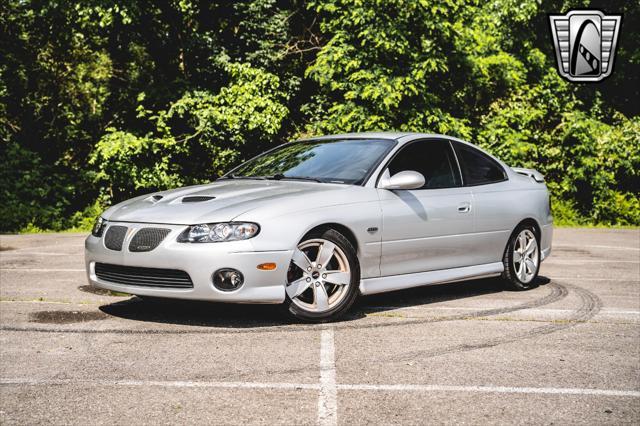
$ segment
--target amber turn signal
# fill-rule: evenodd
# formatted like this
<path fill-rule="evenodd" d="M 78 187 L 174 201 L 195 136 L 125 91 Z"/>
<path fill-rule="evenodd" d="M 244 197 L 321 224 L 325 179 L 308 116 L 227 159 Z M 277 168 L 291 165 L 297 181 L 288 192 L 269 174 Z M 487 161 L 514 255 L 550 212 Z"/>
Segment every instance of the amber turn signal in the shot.
<path fill-rule="evenodd" d="M 271 270 L 275 270 L 276 268 L 276 263 L 265 263 L 257 265 L 257 269 L 262 270 L 270 271 Z"/>

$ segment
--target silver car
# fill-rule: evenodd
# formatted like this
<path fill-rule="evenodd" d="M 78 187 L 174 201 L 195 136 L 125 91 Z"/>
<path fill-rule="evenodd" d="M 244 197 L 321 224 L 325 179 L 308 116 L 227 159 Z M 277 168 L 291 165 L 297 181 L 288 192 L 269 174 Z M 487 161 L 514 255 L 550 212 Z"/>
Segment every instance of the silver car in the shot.
<path fill-rule="evenodd" d="M 282 304 L 297 319 L 319 322 L 334 320 L 347 311 L 358 296 L 433 284 L 501 275 L 508 286 L 520 290 L 534 287 L 541 262 L 551 253 L 552 221 L 548 192 L 542 176 L 536 170 L 512 168 L 469 143 L 445 135 L 406 133 L 360 133 L 319 137 L 281 145 L 240 165 L 213 183 L 147 194 L 121 203 L 106 210 L 86 240 L 86 266 L 89 282 L 96 287 L 147 297 L 191 299 L 222 302 Z"/>

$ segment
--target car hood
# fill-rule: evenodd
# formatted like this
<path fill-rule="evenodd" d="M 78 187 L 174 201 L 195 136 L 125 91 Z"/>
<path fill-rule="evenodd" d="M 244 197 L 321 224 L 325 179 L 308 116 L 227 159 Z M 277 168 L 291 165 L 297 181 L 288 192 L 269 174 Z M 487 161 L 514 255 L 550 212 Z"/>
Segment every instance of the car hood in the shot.
<path fill-rule="evenodd" d="M 282 210 L 283 204 L 289 203 L 290 207 L 285 210 L 304 210 L 310 208 L 331 205 L 331 200 L 339 200 L 344 202 L 345 197 L 333 193 L 343 193 L 353 187 L 346 185 L 290 181 L 236 180 L 226 179 L 209 184 L 188 187 L 149 194 L 128 200 L 110 208 L 102 215 L 106 219 L 112 221 L 175 224 L 187 225 L 191 224 L 229 221 L 242 214 L 266 205 L 278 206 L 278 211 Z"/>

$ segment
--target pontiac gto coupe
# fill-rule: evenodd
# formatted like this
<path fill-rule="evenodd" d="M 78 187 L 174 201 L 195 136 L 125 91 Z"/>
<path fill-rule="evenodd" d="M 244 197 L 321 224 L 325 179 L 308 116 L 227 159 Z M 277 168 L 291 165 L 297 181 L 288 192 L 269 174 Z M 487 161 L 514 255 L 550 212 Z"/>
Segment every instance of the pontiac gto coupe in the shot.
<path fill-rule="evenodd" d="M 326 136 L 281 145 L 244 163 L 212 183 L 152 193 L 117 204 L 104 212 L 85 242 L 88 280 L 93 286 L 145 297 L 177 298 L 225 302 L 283 304 L 290 314 L 301 320 L 319 322 L 334 320 L 346 312 L 358 296 L 425 285 L 501 275 L 506 285 L 519 291 L 533 287 L 542 261 L 551 253 L 552 219 L 547 189 L 542 175 L 534 170 L 510 167 L 470 143 L 442 135 L 407 133 L 365 133 Z"/>

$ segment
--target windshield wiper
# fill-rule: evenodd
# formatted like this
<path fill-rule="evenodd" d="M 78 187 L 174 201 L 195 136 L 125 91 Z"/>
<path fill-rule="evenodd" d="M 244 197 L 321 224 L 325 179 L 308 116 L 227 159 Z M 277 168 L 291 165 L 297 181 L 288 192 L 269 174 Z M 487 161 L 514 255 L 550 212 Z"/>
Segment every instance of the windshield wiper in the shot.
<path fill-rule="evenodd" d="M 323 183 L 323 181 L 316 178 L 311 177 L 299 176 L 286 176 L 283 174 L 279 173 L 272 176 L 266 177 L 266 179 L 273 180 L 300 180 L 317 182 L 319 183 Z"/>

